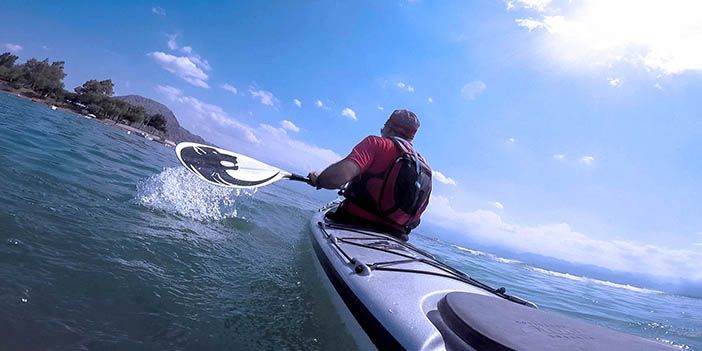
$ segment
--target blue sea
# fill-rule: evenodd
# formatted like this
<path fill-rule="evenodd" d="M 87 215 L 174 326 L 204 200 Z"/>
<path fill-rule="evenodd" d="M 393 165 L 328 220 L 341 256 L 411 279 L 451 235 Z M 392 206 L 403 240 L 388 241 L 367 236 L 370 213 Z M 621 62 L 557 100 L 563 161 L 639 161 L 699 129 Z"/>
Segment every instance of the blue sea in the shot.
<path fill-rule="evenodd" d="M 310 191 L 279 183 L 253 191 L 226 190 L 203 183 L 179 166 L 173 149 L 76 115 L 58 111 L 0 92 L 0 341 L 0 350 L 355 350 L 357 345 L 345 329 L 314 267 L 317 263 L 309 241 L 308 219 L 325 201 Z M 440 240 L 420 228 L 410 242 L 434 253 L 448 263 L 493 286 L 504 286 L 512 293 L 537 303 L 540 307 L 611 328 L 673 344 L 685 350 L 702 350 L 702 300 L 550 270 Z"/>

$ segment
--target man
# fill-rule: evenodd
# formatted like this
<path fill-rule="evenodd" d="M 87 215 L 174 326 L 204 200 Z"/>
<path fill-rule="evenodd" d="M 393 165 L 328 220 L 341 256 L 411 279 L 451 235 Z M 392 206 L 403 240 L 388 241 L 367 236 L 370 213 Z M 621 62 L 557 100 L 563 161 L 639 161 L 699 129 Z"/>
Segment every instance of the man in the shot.
<path fill-rule="evenodd" d="M 401 109 L 392 113 L 381 130 L 381 137 L 370 135 L 357 144 L 346 158 L 328 167 L 320 174 L 313 172 L 309 173 L 310 183 L 319 189 L 337 189 L 349 182 L 343 193 L 345 199 L 334 214 L 327 215 L 331 219 L 338 222 L 354 224 L 384 231 L 394 235 L 403 240 L 407 240 L 409 232 L 419 224 L 421 215 L 427 206 L 432 187 L 431 181 L 432 171 L 422 156 L 414 150 L 412 142 L 420 124 L 416 115 L 409 110 Z"/>

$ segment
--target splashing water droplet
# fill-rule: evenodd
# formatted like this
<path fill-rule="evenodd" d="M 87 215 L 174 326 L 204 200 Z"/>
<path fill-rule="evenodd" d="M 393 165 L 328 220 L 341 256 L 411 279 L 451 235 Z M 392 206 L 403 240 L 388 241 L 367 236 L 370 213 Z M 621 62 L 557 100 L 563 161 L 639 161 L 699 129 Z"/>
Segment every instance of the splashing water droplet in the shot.
<path fill-rule="evenodd" d="M 183 168 L 167 168 L 159 174 L 151 177 L 137 186 L 137 201 L 143 206 L 168 212 L 199 220 L 219 220 L 237 217 L 236 200 L 242 195 L 252 195 L 256 191 L 246 191 L 239 189 L 224 188 L 209 184 L 201 180 Z"/>

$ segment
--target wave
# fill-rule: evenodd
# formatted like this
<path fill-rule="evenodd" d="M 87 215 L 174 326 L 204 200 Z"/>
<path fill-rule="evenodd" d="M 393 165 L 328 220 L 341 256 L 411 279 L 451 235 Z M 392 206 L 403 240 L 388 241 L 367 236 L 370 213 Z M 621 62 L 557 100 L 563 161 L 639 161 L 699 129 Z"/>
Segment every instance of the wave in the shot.
<path fill-rule="evenodd" d="M 476 256 L 486 256 L 489 255 L 483 252 L 467 248 L 456 245 L 451 245 L 454 247 L 458 249 L 459 250 L 464 251 Z"/>
<path fill-rule="evenodd" d="M 162 210 L 168 213 L 175 214 L 202 221 L 216 221 L 228 218 L 237 218 L 236 200 L 242 196 L 252 196 L 257 190 L 230 189 L 209 184 L 201 180 L 181 167 L 165 168 L 161 173 L 151 177 L 137 185 L 137 193 L 136 200 L 141 205 L 153 209 Z"/>
<path fill-rule="evenodd" d="M 634 286 L 627 284 L 621 284 L 608 281 L 599 280 L 595 279 L 589 279 L 593 282 L 603 285 L 622 289 L 625 289 L 637 292 L 646 293 L 663 293 L 662 291 L 651 289 L 642 288 Z"/>
<path fill-rule="evenodd" d="M 593 283 L 605 286 L 637 292 L 642 293 L 664 293 L 661 291 L 637 287 L 628 284 L 624 284 L 616 283 L 609 281 L 596 279 L 582 276 L 578 276 L 570 274 L 547 270 L 535 267 L 528 267 L 532 270 L 542 274 L 587 283 Z"/>
<path fill-rule="evenodd" d="M 626 284 L 617 283 L 605 280 L 601 280 L 593 278 L 548 270 L 528 265 L 526 265 L 531 270 L 539 273 L 560 278 L 586 283 L 592 283 L 600 285 L 642 293 L 663 293 L 662 291 L 638 287 Z M 451 245 L 457 249 L 463 251 L 475 256 L 485 257 L 497 262 L 507 264 L 512 264 L 525 265 L 524 262 L 517 260 L 499 257 L 493 254 L 471 249 L 456 245 Z"/>
<path fill-rule="evenodd" d="M 470 253 L 471 255 L 478 256 L 488 257 L 493 260 L 501 263 L 512 264 L 523 264 L 523 262 L 518 260 L 499 257 L 493 254 L 480 251 L 463 247 L 456 245 L 451 245 L 455 248 L 462 251 Z"/>

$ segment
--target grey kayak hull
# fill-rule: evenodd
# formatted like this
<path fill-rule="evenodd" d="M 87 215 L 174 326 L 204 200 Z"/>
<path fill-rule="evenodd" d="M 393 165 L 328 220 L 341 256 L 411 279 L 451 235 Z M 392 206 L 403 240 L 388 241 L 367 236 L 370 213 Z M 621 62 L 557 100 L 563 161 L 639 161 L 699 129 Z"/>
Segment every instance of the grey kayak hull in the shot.
<path fill-rule="evenodd" d="M 336 224 L 324 217 L 328 208 L 315 213 L 311 222 L 311 240 L 315 253 L 326 276 L 352 317 L 346 324 L 361 328 L 365 334 L 358 346 L 364 349 L 371 347 L 369 340 L 380 350 L 523 350 L 527 351 L 560 350 L 676 350 L 673 346 L 601 327 L 555 313 L 537 309 L 533 303 L 506 294 L 503 289 L 493 289 L 442 263 L 428 253 L 386 234 L 346 225 Z"/>
<path fill-rule="evenodd" d="M 423 262 L 413 261 L 406 256 L 423 259 L 434 260 L 431 256 L 415 250 L 387 234 L 333 224 L 324 217 L 324 211 L 320 211 L 313 217 L 311 225 L 312 244 L 321 266 L 336 291 L 359 324 L 374 344 L 381 350 L 446 350 L 444 341 L 440 333 L 429 318 L 428 313 L 437 310 L 438 301 L 449 292 L 458 291 L 497 297 L 489 292 L 454 279 L 448 278 L 449 274 L 442 269 Z M 366 265 L 404 260 L 408 262 L 391 265 L 387 268 L 398 268 L 417 271 L 425 271 L 432 274 L 417 274 L 401 271 L 368 269 Z M 359 243 L 370 244 L 370 248 L 356 245 Z M 381 247 L 390 251 L 380 251 Z"/>

